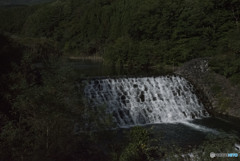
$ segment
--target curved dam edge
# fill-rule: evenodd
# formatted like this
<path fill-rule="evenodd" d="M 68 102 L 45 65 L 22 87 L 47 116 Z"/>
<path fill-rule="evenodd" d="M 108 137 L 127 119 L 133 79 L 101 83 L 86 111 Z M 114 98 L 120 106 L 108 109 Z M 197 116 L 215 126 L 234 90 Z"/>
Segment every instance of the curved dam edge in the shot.
<path fill-rule="evenodd" d="M 191 82 L 199 93 L 198 97 L 199 95 L 204 103 L 206 109 L 213 115 L 225 115 L 240 118 L 240 89 L 237 87 L 231 84 L 231 83 L 227 78 L 212 71 L 208 64 L 210 59 L 208 58 L 197 58 L 199 59 L 194 59 L 188 62 L 187 62 L 177 69 L 174 73 L 179 75 L 185 78 Z"/>

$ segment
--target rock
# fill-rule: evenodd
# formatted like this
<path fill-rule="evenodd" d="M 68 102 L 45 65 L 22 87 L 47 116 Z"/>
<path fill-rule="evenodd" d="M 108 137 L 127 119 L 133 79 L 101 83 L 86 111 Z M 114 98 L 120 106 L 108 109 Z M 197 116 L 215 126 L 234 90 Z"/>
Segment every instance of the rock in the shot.
<path fill-rule="evenodd" d="M 195 87 L 200 96 L 200 98 L 203 102 L 208 111 L 209 112 L 213 114 L 218 114 L 222 113 L 227 114 L 231 116 L 238 117 L 240 117 L 240 95 L 238 87 L 233 86 L 230 81 L 223 76 L 216 73 L 212 71 L 208 64 L 209 60 L 209 58 L 197 58 L 199 59 L 194 59 L 184 64 L 175 71 L 175 74 L 181 75 L 182 76 L 189 80 Z"/>
<path fill-rule="evenodd" d="M 236 143 L 234 145 L 236 151 L 240 152 L 240 144 Z"/>

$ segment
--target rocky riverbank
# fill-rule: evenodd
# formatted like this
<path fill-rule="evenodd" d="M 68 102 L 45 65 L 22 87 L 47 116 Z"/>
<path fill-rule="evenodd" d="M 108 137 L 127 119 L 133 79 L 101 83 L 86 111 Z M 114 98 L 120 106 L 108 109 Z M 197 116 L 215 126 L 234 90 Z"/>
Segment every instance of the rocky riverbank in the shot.
<path fill-rule="evenodd" d="M 232 84 L 227 78 L 212 71 L 208 64 L 209 60 L 208 58 L 203 58 L 199 59 L 195 59 L 188 62 L 184 64 L 175 71 L 175 73 L 184 77 L 190 81 L 197 89 L 203 96 L 204 101 L 207 106 L 206 108 L 214 115 L 221 114 L 237 117 L 240 117 L 240 89 Z"/>

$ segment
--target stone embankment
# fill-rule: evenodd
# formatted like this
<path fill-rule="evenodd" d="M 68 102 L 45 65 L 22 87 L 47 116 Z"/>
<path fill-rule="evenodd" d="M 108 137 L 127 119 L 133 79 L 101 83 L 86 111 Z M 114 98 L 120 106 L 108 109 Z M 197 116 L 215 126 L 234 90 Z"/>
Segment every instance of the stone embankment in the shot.
<path fill-rule="evenodd" d="M 240 89 L 232 84 L 228 79 L 223 76 L 213 72 L 209 66 L 209 59 L 207 58 L 202 58 L 200 59 L 195 59 L 188 62 L 183 65 L 176 70 L 175 73 L 184 77 L 190 81 L 196 88 L 199 93 L 200 91 L 201 99 L 205 101 L 204 102 L 206 107 L 213 115 L 222 114 L 231 116 L 238 117 L 240 118 Z"/>

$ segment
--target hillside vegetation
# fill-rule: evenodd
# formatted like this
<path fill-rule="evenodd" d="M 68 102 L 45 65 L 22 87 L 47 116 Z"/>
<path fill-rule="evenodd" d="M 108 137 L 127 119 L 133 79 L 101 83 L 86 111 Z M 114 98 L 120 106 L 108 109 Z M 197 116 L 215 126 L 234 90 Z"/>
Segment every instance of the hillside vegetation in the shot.
<path fill-rule="evenodd" d="M 161 142 L 153 145 L 153 140 L 150 132 L 143 128 L 136 127 L 131 130 L 125 142 L 117 140 L 115 131 L 107 129 L 112 128 L 111 116 L 107 115 L 104 106 L 97 112 L 88 108 L 81 92 L 81 85 L 76 87 L 77 78 L 73 68 L 62 59 L 62 55 L 67 56 L 88 56 L 97 55 L 103 57 L 105 62 L 114 65 L 140 69 L 153 67 L 180 66 L 187 61 L 205 56 L 211 59 L 210 66 L 212 70 L 231 80 L 234 84 L 239 85 L 240 79 L 240 0 L 234 0 L 57 0 L 53 2 L 29 6 L 10 6 L 0 7 L 0 126 L 0 160 L 14 161 L 53 160 L 63 161 L 70 160 L 74 161 L 83 160 L 150 160 L 172 157 L 168 150 L 161 149 Z M 207 156 L 209 151 L 221 152 L 225 147 L 231 150 L 233 142 L 210 142 L 198 151 L 205 151 Z M 222 93 L 221 88 L 217 85 L 213 88 L 216 93 Z M 222 106 L 223 110 L 229 101 L 223 97 Z M 99 119 L 98 115 L 105 116 Z"/>
<path fill-rule="evenodd" d="M 103 56 L 106 62 L 110 64 L 125 65 L 137 67 L 145 67 L 166 65 L 177 66 L 191 59 L 201 57 L 213 57 L 211 64 L 215 71 L 233 80 L 233 82 L 239 82 L 240 60 L 240 28 L 239 24 L 240 16 L 240 1 L 236 0 L 190 0 L 161 0 L 157 1 L 153 0 L 133 0 L 129 1 L 123 0 L 75 0 L 63 1 L 60 0 L 47 4 L 29 7 L 15 7 L 6 9 L 2 8 L 0 12 L 0 30 L 29 37 L 44 37 L 56 41 L 60 49 L 66 53 L 72 55 L 92 55 L 97 54 Z"/>

